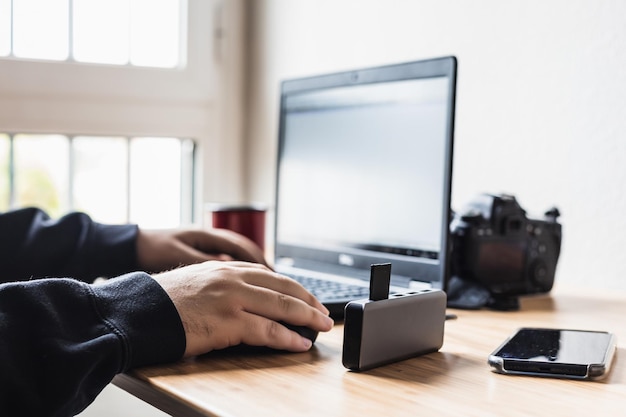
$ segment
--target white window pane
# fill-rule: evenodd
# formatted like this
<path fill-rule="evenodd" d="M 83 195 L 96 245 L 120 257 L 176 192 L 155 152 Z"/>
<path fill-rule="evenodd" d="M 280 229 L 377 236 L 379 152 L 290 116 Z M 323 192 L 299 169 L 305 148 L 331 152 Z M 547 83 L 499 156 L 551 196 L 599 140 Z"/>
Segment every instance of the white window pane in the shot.
<path fill-rule="evenodd" d="M 39 207 L 47 211 L 51 216 L 56 217 L 65 213 L 68 209 L 69 153 L 69 142 L 67 137 L 59 135 L 15 135 L 14 143 L 16 202 L 16 207 L 34 206 Z"/>
<path fill-rule="evenodd" d="M 178 66 L 179 62 L 180 38 L 180 13 L 181 9 L 180 0 L 131 0 L 131 55 L 130 60 L 133 65 L 172 68 Z"/>
<path fill-rule="evenodd" d="M 126 138 L 104 137 L 75 137 L 72 144 L 74 161 L 73 184 L 73 209 L 87 213 L 98 222 L 118 224 L 127 222 L 127 187 L 128 147 Z"/>
<path fill-rule="evenodd" d="M 195 184 L 194 180 L 195 166 L 195 144 L 193 140 L 189 139 L 183 139 L 181 142 L 181 217 L 181 224 L 189 224 L 193 223 L 194 201 L 194 190 Z"/>
<path fill-rule="evenodd" d="M 73 0 L 73 47 L 74 57 L 77 61 L 84 62 L 115 64 L 126 64 L 129 60 L 129 32 L 130 26 L 129 17 L 130 9 L 129 0 Z"/>
<path fill-rule="evenodd" d="M 69 51 L 68 41 L 69 37 L 69 11 L 68 0 L 13 0 L 14 14 L 14 54 L 19 57 L 28 58 L 59 60 L 67 59 Z"/>
<path fill-rule="evenodd" d="M 8 211 L 9 205 L 10 191 L 9 170 L 9 158 L 10 144 L 8 135 L 4 134 L 0 134 L 0 212 Z"/>
<path fill-rule="evenodd" d="M 11 52 L 11 0 L 0 0 L 0 56 L 8 56 Z"/>
<path fill-rule="evenodd" d="M 173 138 L 135 138 L 131 140 L 130 153 L 130 200 L 130 221 L 147 228 L 161 228 L 176 227 L 180 225 L 181 165 L 181 141 Z"/>

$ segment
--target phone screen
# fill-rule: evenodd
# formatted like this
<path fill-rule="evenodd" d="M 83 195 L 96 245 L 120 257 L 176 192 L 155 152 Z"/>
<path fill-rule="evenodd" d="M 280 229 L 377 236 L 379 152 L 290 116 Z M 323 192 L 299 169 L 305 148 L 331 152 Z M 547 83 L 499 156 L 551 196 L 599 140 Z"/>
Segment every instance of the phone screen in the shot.
<path fill-rule="evenodd" d="M 606 371 L 615 348 L 614 336 L 607 332 L 555 329 L 525 328 L 519 330 L 494 352 L 489 359 L 489 363 L 502 373 L 508 373 L 579 378 L 595 378 L 603 375 Z"/>

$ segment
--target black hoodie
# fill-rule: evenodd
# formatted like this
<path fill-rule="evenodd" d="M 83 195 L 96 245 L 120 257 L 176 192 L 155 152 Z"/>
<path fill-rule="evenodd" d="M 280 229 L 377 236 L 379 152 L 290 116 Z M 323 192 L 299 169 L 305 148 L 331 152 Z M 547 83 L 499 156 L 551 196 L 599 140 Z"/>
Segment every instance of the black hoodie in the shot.
<path fill-rule="evenodd" d="M 117 374 L 138 366 L 179 360 L 185 351 L 185 334 L 177 311 L 167 294 L 151 276 L 142 272 L 130 272 L 137 269 L 135 244 L 138 227 L 131 225 L 105 225 L 94 222 L 84 214 L 74 213 L 53 221 L 39 209 L 23 209 L 0 215 L 0 416 L 72 416 L 83 410 Z M 97 277 L 113 277 L 123 275 L 97 284 L 89 284 Z"/>

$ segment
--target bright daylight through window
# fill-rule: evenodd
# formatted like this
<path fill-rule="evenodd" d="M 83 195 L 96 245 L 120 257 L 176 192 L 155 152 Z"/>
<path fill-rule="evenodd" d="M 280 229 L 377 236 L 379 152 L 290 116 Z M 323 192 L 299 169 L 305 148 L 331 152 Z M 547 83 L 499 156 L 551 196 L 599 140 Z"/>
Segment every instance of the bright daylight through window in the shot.
<path fill-rule="evenodd" d="M 183 65 L 181 25 L 184 0 L 0 0 L 0 56 L 20 58 L 107 64 L 173 68 Z"/>
<path fill-rule="evenodd" d="M 153 82 L 149 92 L 141 85 L 131 92 L 114 86 L 119 82 L 134 86 L 145 75 L 180 73 L 185 70 L 187 27 L 187 0 L 0 0 L 0 59 L 22 70 L 13 74 L 19 85 L 10 93 L 15 95 L 12 102 L 19 103 L 15 115 L 26 115 L 20 120 L 25 130 L 12 131 L 0 126 L 0 212 L 28 206 L 38 206 L 55 218 L 71 211 L 83 211 L 102 223 L 137 223 L 144 227 L 164 228 L 194 222 L 194 140 L 172 136 L 152 124 L 142 125 L 120 108 L 130 99 L 134 104 L 130 109 L 144 115 L 144 121 L 160 117 L 150 112 L 160 104 L 154 101 L 153 91 L 163 84 Z M 33 109 L 46 108 L 50 101 L 54 106 L 53 131 L 39 125 L 39 118 L 28 117 Z M 40 84 L 47 90 L 39 97 L 35 86 L 43 74 L 50 77 L 51 85 Z M 112 88 L 103 95 L 101 89 L 91 87 L 96 79 Z M 80 93 L 66 96 L 62 86 L 68 85 Z M 147 132 L 141 137 L 123 134 L 125 130 Z M 96 116 L 112 113 L 102 124 Z M 96 109 L 96 115 L 88 111 L 76 113 L 76 109 Z M 66 134 L 87 130 L 94 135 Z M 109 68 L 106 72 L 93 70 L 103 65 Z"/>
<path fill-rule="evenodd" d="M 192 141 L 172 138 L 148 138 L 100 137 L 52 135 L 0 134 L 0 211 L 16 208 L 32 206 L 40 207 L 54 217 L 76 210 L 88 213 L 97 221 L 108 223 L 138 223 L 145 227 L 176 227 L 191 216 L 192 202 L 186 196 L 191 195 L 193 186 L 193 172 L 194 146 Z"/>

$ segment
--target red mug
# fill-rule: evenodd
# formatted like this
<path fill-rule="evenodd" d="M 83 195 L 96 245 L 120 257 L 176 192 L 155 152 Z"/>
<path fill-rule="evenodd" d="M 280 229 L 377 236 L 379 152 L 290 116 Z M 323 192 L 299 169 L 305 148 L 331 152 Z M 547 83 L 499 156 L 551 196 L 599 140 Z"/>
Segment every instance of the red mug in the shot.
<path fill-rule="evenodd" d="M 211 223 L 212 227 L 226 229 L 236 232 L 248 238 L 257 244 L 263 251 L 265 247 L 265 228 L 266 208 L 258 204 L 207 204 L 206 208 L 207 214 L 211 214 Z"/>

